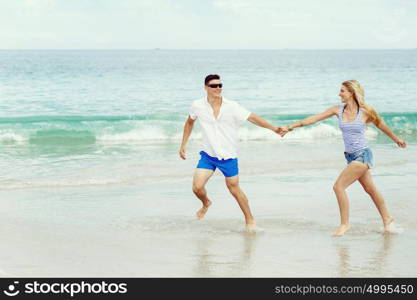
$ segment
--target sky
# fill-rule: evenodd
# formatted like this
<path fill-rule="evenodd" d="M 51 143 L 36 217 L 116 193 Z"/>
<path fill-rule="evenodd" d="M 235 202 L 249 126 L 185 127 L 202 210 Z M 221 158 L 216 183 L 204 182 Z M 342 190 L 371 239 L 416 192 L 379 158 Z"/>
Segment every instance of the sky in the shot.
<path fill-rule="evenodd" d="M 201 49 L 397 49 L 417 48 L 417 0 L 411 0 L 0 0 L 0 49 Z"/>

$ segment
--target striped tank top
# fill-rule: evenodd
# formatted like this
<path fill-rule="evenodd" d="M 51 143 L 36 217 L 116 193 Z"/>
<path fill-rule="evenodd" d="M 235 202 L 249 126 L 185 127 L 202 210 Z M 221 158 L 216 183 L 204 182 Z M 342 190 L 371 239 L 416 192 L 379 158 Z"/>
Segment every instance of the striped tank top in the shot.
<path fill-rule="evenodd" d="M 356 151 L 361 150 L 367 147 L 365 136 L 366 123 L 362 123 L 363 109 L 359 107 L 359 111 L 355 120 L 351 122 L 344 122 L 342 116 L 345 104 L 341 104 L 339 107 L 338 116 L 339 122 L 339 126 L 341 130 L 345 146 L 345 152 L 352 153 Z"/>

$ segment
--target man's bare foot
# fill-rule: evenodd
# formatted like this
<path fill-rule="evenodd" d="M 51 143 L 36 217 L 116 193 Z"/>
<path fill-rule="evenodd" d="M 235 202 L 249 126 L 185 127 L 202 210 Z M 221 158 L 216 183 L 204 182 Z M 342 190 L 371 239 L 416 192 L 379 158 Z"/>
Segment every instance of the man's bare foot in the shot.
<path fill-rule="evenodd" d="M 210 205 L 212 204 L 210 200 L 208 200 L 208 201 L 205 205 L 204 204 L 202 208 L 198 210 L 196 214 L 196 218 L 200 220 L 201 219 L 204 217 Z"/>
<path fill-rule="evenodd" d="M 340 225 L 337 229 L 332 235 L 332 237 L 339 237 L 343 236 L 346 232 L 350 230 L 351 228 L 349 224 L 345 225 Z"/>

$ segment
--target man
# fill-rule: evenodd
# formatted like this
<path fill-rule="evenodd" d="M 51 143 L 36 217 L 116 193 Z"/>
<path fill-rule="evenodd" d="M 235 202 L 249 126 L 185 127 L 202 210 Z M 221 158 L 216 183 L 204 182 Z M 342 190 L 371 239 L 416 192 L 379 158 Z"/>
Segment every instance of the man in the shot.
<path fill-rule="evenodd" d="M 205 186 L 207 182 L 218 167 L 225 177 L 226 184 L 230 192 L 237 201 L 245 217 L 246 226 L 247 230 L 252 231 L 256 230 L 256 223 L 249 206 L 247 197 L 241 189 L 239 185 L 237 150 L 239 127 L 246 119 L 258 126 L 269 129 L 277 133 L 279 129 L 265 120 L 243 108 L 236 102 L 225 99 L 221 95 L 223 87 L 219 75 L 208 75 L 205 79 L 205 85 L 204 87 L 207 92 L 207 97 L 193 102 L 187 119 L 184 126 L 183 137 L 180 149 L 179 154 L 182 159 L 186 159 L 186 145 L 193 128 L 195 120 L 199 118 L 202 131 L 203 143 L 203 147 L 200 153 L 201 157 L 194 173 L 192 191 L 202 201 L 203 207 L 197 211 L 196 215 L 198 219 L 202 219 L 206 213 L 212 202 L 208 198 Z"/>

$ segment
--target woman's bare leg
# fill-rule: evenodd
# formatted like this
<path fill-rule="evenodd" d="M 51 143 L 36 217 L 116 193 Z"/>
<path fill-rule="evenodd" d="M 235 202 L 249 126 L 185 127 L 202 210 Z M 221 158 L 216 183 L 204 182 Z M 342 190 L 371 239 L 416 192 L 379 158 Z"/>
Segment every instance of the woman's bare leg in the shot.
<path fill-rule="evenodd" d="M 372 199 L 381 216 L 384 226 L 385 230 L 389 226 L 394 219 L 393 218 L 389 213 L 382 195 L 377 189 L 373 181 L 373 179 L 370 170 L 369 170 L 358 179 L 360 183 L 364 189 L 369 195 Z"/>
<path fill-rule="evenodd" d="M 366 164 L 354 161 L 349 164 L 341 173 L 335 183 L 333 187 L 335 193 L 338 201 L 339 208 L 341 221 L 341 225 L 337 229 L 332 235 L 332 236 L 336 237 L 341 236 L 345 233 L 350 229 L 349 218 L 349 202 L 345 189 L 358 179 L 368 170 L 368 166 Z"/>

